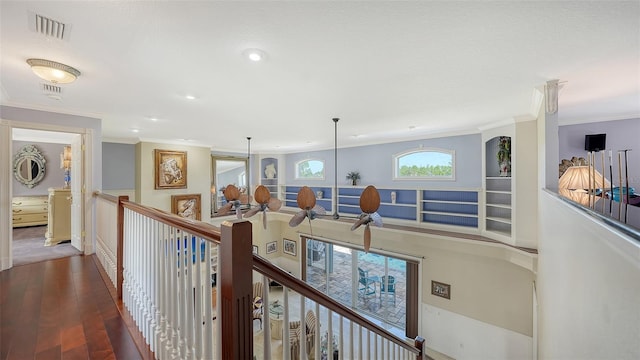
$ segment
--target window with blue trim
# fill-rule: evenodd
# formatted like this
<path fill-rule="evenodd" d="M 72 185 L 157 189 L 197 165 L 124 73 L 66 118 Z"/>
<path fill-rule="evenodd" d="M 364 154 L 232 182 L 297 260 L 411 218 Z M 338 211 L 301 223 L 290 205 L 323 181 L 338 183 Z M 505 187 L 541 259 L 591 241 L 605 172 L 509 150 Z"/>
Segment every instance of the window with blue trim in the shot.
<path fill-rule="evenodd" d="M 453 150 L 430 148 L 413 150 L 394 155 L 394 180 L 401 180 L 428 179 L 435 180 L 455 180 L 455 151 Z"/>

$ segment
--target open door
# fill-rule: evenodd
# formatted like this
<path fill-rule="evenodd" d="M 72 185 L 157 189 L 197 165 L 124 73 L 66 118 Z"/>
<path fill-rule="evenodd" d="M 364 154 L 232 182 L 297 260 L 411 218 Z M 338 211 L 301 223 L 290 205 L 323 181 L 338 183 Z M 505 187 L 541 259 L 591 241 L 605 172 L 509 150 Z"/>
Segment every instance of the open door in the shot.
<path fill-rule="evenodd" d="M 84 213 L 83 209 L 84 203 L 84 186 L 83 182 L 84 162 L 84 135 L 75 135 L 71 144 L 72 153 L 71 166 L 71 195 L 72 199 L 71 206 L 71 245 L 80 251 L 84 252 Z"/>

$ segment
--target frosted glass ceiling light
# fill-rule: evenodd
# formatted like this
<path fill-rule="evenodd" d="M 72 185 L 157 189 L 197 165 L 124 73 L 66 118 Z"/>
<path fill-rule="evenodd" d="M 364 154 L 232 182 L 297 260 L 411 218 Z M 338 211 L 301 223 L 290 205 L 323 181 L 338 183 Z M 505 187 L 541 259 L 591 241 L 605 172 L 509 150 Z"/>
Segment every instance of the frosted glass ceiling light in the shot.
<path fill-rule="evenodd" d="M 43 59 L 28 59 L 27 62 L 31 67 L 33 72 L 39 77 L 54 84 L 65 84 L 73 82 L 81 73 L 77 69 L 61 63 Z"/>

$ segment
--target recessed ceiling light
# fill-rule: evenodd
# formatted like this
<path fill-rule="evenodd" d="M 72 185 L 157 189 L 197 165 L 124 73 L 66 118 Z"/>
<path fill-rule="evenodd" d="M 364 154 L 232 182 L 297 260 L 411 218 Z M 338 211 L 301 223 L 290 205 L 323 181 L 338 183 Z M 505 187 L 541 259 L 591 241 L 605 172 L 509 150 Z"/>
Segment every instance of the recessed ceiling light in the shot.
<path fill-rule="evenodd" d="M 408 129 L 410 130 L 414 130 L 416 127 L 412 125 L 413 126 L 409 126 Z"/>
<path fill-rule="evenodd" d="M 157 119 L 159 118 L 153 117 L 149 117 L 149 120 L 154 121 L 154 122 L 159 120 Z"/>
<path fill-rule="evenodd" d="M 185 98 L 189 100 L 193 100 L 197 98 L 193 95 L 188 95 L 190 94 L 186 95 L 185 94 Z"/>
<path fill-rule="evenodd" d="M 137 133 L 139 132 L 139 129 L 131 129 L 132 132 Z"/>
<path fill-rule="evenodd" d="M 248 59 L 254 62 L 259 62 L 265 59 L 266 55 L 266 53 L 262 50 L 254 48 L 250 49 L 247 49 L 243 51 L 243 55 Z"/>

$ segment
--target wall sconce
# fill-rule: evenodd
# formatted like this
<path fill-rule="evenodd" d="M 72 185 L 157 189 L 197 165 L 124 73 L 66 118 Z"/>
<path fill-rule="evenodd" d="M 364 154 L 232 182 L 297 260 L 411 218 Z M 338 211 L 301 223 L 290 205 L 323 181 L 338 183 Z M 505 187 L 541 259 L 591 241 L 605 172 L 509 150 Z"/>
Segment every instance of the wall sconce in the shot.
<path fill-rule="evenodd" d="M 70 66 L 60 63 L 43 59 L 28 59 L 27 62 L 31 67 L 32 71 L 39 77 L 54 84 L 65 84 L 73 82 L 81 73 L 76 69 Z"/>

